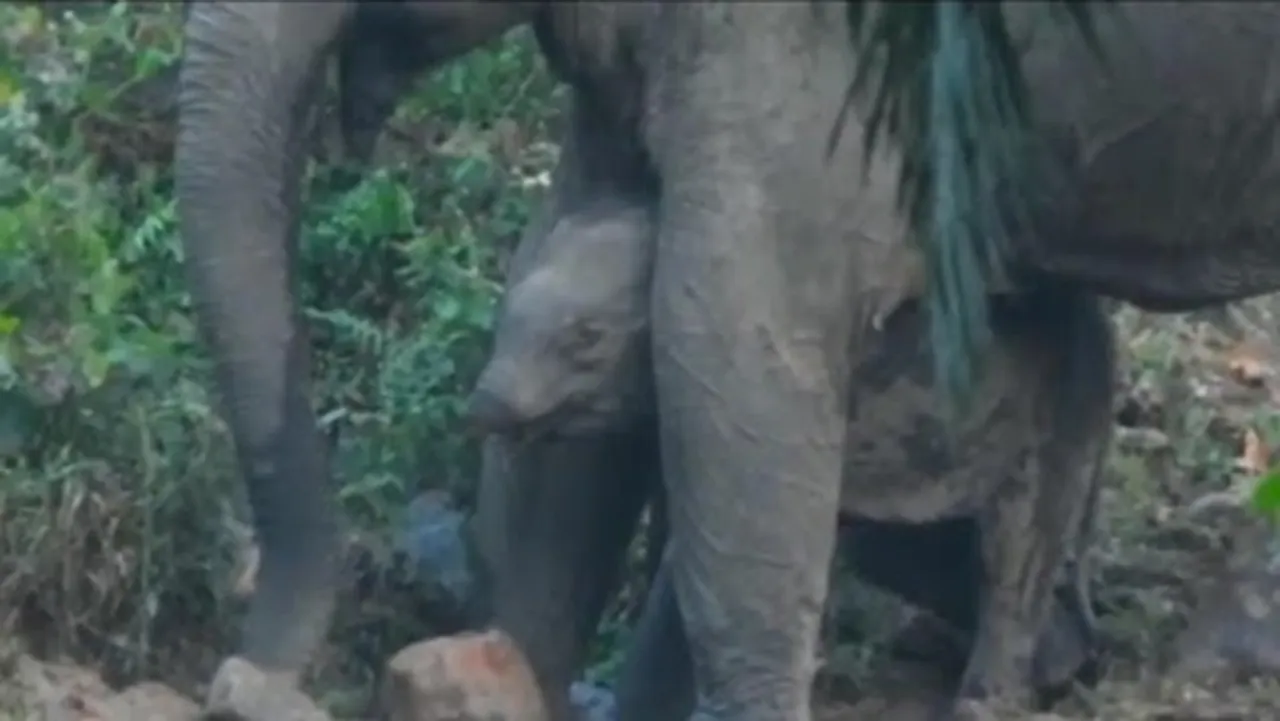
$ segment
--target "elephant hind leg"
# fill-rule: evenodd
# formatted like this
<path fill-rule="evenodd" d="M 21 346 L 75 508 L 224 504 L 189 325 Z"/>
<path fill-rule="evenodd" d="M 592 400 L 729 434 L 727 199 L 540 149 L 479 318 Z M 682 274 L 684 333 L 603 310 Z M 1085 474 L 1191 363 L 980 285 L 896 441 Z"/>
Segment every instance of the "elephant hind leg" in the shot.
<path fill-rule="evenodd" d="M 898 650 L 907 656 L 930 660 L 959 675 L 963 669 L 976 626 L 984 572 L 977 520 L 965 517 L 915 524 L 854 519 L 841 527 L 840 555 L 849 561 L 858 577 L 895 594 L 907 602 L 929 611 L 937 620 L 921 619 L 899 638 Z M 1066 580 L 1055 586 L 1051 606 L 1037 640 L 1032 665 L 1032 685 L 1045 707 L 1076 679 L 1092 684 L 1097 625 L 1092 613 L 1086 566 L 1079 558 L 1070 565 Z M 1094 495 L 1084 513 L 1092 517 L 1096 503 L 1096 483 Z M 941 633 L 937 622 L 942 621 L 953 633 Z M 1088 534 L 1083 531 L 1077 547 L 1082 547 Z"/>
<path fill-rule="evenodd" d="M 981 521 L 983 561 L 985 576 L 974 646 L 960 690 L 962 698 L 978 698 L 990 694 L 1024 696 L 1035 669 L 1035 644 L 1053 602 L 1053 584 L 1068 555 L 1069 550 L 1093 522 L 1101 464 L 1110 438 L 1113 361 L 1111 330 L 1094 297 L 1054 288 L 1027 298 L 1007 318 L 1006 330 L 1025 338 L 1027 368 L 1038 374 L 1038 389 L 1033 391 L 1038 442 L 1028 450 L 1020 469 L 990 502 Z"/>

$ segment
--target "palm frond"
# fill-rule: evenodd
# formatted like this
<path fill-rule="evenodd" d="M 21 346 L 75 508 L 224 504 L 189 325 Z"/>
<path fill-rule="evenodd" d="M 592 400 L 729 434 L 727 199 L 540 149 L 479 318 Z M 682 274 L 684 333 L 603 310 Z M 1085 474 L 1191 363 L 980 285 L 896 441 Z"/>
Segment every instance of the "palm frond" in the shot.
<path fill-rule="evenodd" d="M 928 276 L 927 303 L 931 318 L 931 338 L 937 382 L 947 403 L 958 410 L 968 402 L 990 335 L 987 292 L 1004 271 L 1011 229 L 1027 216 L 1027 204 L 1015 192 L 1022 187 L 1024 135 L 1032 131 L 1021 61 L 1005 19 L 1004 2 L 973 0 L 937 0 L 933 2 L 865 2 L 846 0 L 848 26 L 861 59 L 831 140 L 834 144 L 852 101 L 859 95 L 870 99 L 863 142 L 867 161 L 885 136 L 903 152 L 898 195 L 899 208 L 907 217 L 912 237 L 922 246 Z M 1097 57 L 1102 54 L 1094 22 L 1095 3 L 1048 0 L 1035 6 L 1074 26 Z"/>

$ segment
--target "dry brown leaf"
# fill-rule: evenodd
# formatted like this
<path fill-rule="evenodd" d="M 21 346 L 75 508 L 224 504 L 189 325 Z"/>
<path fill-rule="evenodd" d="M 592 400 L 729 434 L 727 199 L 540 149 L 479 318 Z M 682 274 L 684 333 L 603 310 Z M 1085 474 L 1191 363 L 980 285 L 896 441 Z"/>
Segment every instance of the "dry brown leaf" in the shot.
<path fill-rule="evenodd" d="M 1236 347 L 1228 356 L 1228 368 L 1232 377 L 1241 384 L 1252 387 L 1257 387 L 1265 384 L 1270 371 L 1263 359 L 1263 354 L 1255 347 L 1247 343 L 1243 343 Z"/>
<path fill-rule="evenodd" d="M 1268 471 L 1270 464 L 1270 451 L 1254 428 L 1247 428 L 1244 435 L 1242 452 L 1236 463 L 1238 469 L 1247 474 L 1254 476 L 1261 476 Z"/>
<path fill-rule="evenodd" d="M 246 547 L 241 548 L 233 577 L 232 587 L 231 591 L 234 597 L 242 599 L 250 597 L 255 592 L 260 560 L 260 551 L 256 543 L 251 543 Z"/>

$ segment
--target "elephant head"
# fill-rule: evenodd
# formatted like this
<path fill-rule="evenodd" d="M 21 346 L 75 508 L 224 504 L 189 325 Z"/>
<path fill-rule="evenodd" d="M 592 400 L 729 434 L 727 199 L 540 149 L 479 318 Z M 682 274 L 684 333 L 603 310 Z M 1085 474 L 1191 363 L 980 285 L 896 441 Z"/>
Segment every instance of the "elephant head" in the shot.
<path fill-rule="evenodd" d="M 649 420 L 654 401 L 648 359 L 648 303 L 654 251 L 653 199 L 604 196 L 557 218 L 545 234 L 523 240 L 541 246 L 514 269 L 496 322 L 494 348 L 469 401 L 469 417 L 480 428 L 488 431 L 538 435 L 542 432 L 571 435 L 616 430 Z"/>
<path fill-rule="evenodd" d="M 199 322 L 214 356 L 222 399 L 248 491 L 262 555 L 260 581 L 245 628 L 244 655 L 257 665 L 284 672 L 297 672 L 327 629 L 336 577 L 338 537 L 325 445 L 317 430 L 309 395 L 309 348 L 292 285 L 306 129 L 323 77 L 324 64 L 343 42 L 344 86 L 370 88 L 376 110 L 370 114 L 350 111 L 344 119 L 349 138 L 373 135 L 415 70 L 446 60 L 531 19 L 536 5 L 528 3 L 476 2 L 414 4 L 333 2 L 198 2 L 185 8 L 185 46 L 180 85 L 180 123 L 176 151 L 176 190 L 189 281 Z M 408 53 L 404 34 L 386 40 L 378 36 L 396 17 L 413 19 L 418 46 Z M 384 86 L 377 86 L 379 67 L 387 73 Z"/>

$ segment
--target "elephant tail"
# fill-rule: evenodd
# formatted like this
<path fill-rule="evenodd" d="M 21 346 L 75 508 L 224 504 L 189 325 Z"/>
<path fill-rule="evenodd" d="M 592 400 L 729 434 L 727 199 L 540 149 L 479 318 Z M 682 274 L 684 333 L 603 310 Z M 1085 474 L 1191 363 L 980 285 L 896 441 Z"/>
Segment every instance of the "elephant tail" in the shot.
<path fill-rule="evenodd" d="M 871 91 L 864 143 L 868 160 L 883 132 L 903 152 L 897 204 L 907 217 L 912 237 L 920 244 L 926 267 L 926 304 L 930 311 L 935 373 L 947 406 L 962 411 L 969 400 L 990 337 L 988 297 L 992 286 L 1005 286 L 1010 236 L 1027 219 L 1029 200 L 1019 192 L 1026 188 L 1026 139 L 1031 127 L 1020 55 L 1006 21 L 1004 3 L 975 0 L 939 0 L 915 3 L 873 3 L 845 0 L 851 39 L 863 59 L 848 90 L 837 131 L 855 96 Z M 1094 5 L 1056 0 L 1038 7 L 1074 25 L 1096 54 L 1100 54 L 1092 14 Z"/>

